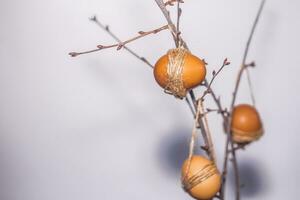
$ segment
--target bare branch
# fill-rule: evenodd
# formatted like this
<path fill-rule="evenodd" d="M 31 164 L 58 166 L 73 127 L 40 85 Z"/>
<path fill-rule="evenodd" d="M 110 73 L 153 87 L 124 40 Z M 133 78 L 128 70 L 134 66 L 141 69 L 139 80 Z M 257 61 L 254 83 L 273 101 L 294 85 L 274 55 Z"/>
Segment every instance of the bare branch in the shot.
<path fill-rule="evenodd" d="M 249 70 L 247 69 L 249 68 L 246 68 L 246 72 L 248 84 L 250 93 L 251 100 L 253 105 L 255 106 L 256 103 L 255 98 L 253 87 L 251 79 Z"/>
<path fill-rule="evenodd" d="M 249 50 L 250 45 L 255 31 L 259 20 L 263 10 L 266 0 L 262 0 L 250 33 L 245 49 L 242 61 L 241 67 L 238 73 L 236 82 L 233 94 L 232 103 L 231 101 L 230 115 L 227 121 L 227 128 L 226 126 L 227 137 L 225 147 L 225 157 L 223 167 L 221 197 L 224 198 L 225 188 L 227 170 L 228 156 L 230 152 L 232 154 L 232 158 L 234 169 L 235 180 L 236 190 L 236 200 L 240 200 L 240 187 L 239 178 L 238 167 L 234 146 L 234 144 L 232 140 L 232 134 L 230 126 L 231 126 L 231 117 L 237 96 L 237 94 L 241 79 L 243 73 L 247 66 L 246 62 Z M 231 152 L 229 149 L 229 143 L 231 147 Z"/>
<path fill-rule="evenodd" d="M 211 80 L 207 86 L 207 88 L 204 92 L 202 96 L 201 95 L 200 99 L 203 100 L 205 96 L 209 93 L 211 93 L 211 86 L 215 79 L 218 75 L 224 68 L 225 66 L 230 65 L 230 63 L 227 58 L 223 61 L 222 67 L 221 65 L 220 69 L 217 72 L 213 71 L 213 76 Z"/>
<path fill-rule="evenodd" d="M 202 125 L 204 126 L 205 132 L 207 138 L 208 148 L 208 154 L 211 159 L 215 164 L 216 162 L 216 157 L 214 149 L 214 147 L 211 134 L 209 127 L 207 118 L 205 114 L 204 109 L 203 101 L 201 100 L 199 101 L 201 105 L 200 107 L 201 111 L 200 112 L 201 118 L 200 118 L 202 121 Z"/>
<path fill-rule="evenodd" d="M 155 0 L 157 4 L 161 10 L 168 23 L 169 27 L 169 31 L 170 30 L 176 46 L 178 43 L 179 42 L 187 49 L 188 49 L 188 47 L 184 41 L 180 36 L 181 35 L 177 33 L 177 29 L 173 22 L 172 21 L 171 17 L 170 16 L 169 12 L 166 8 L 165 3 L 164 4 L 163 0 Z M 179 40 L 178 42 L 177 39 Z"/>
<path fill-rule="evenodd" d="M 180 33 L 181 35 L 180 30 L 180 18 L 182 14 L 182 9 L 180 7 L 180 1 L 177 1 L 177 19 L 176 34 L 176 43 L 177 41 L 176 45 L 178 48 L 181 44 L 180 43 L 181 40 L 180 39 Z"/>
<path fill-rule="evenodd" d="M 161 31 L 168 29 L 170 27 L 167 25 L 165 25 L 161 27 L 150 31 L 145 32 L 143 31 L 139 31 L 139 35 L 127 40 L 123 42 L 119 42 L 115 44 L 111 45 L 106 45 L 108 46 L 102 45 L 98 45 L 96 49 L 91 50 L 82 52 L 73 52 L 69 53 L 70 56 L 75 57 L 79 55 L 86 54 L 98 51 L 105 49 L 116 47 L 117 47 L 117 51 L 118 50 L 122 49 L 125 45 L 138 39 L 142 38 L 151 34 L 155 34 Z"/>
<path fill-rule="evenodd" d="M 169 0 L 165 2 L 165 6 L 174 6 L 175 1 L 176 2 L 180 3 L 184 3 L 184 1 L 182 0 Z"/>
<path fill-rule="evenodd" d="M 239 72 L 237 78 L 234 91 L 233 94 L 233 99 L 231 105 L 231 107 L 233 107 L 235 103 L 241 79 L 243 72 L 248 65 L 247 66 L 246 61 L 248 54 L 252 39 L 258 23 L 262 12 L 265 4 L 266 0 L 262 0 L 260 7 L 257 14 L 251 30 L 247 43 L 245 49 L 242 61 L 242 64 Z"/>
<path fill-rule="evenodd" d="M 194 118 L 196 117 L 196 114 L 193 108 L 192 104 L 188 98 L 187 96 L 185 99 L 191 111 Z"/>
<path fill-rule="evenodd" d="M 123 42 L 110 30 L 109 26 L 105 25 L 104 25 L 100 22 L 96 16 L 94 16 L 89 19 L 93 22 L 107 33 L 116 41 L 119 43 Z M 154 68 L 154 66 L 144 57 L 139 55 L 134 51 L 125 45 L 123 48 L 135 57 L 143 62 L 149 66 L 149 67 Z"/>

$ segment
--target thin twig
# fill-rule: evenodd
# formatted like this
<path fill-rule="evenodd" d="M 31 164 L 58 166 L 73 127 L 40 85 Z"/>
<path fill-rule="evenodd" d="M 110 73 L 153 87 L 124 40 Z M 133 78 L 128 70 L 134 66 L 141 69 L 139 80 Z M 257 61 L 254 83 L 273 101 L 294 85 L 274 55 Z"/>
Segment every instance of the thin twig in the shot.
<path fill-rule="evenodd" d="M 182 0 L 169 0 L 165 2 L 165 6 L 174 6 L 175 1 L 176 2 L 180 3 L 184 3 L 184 1 Z"/>
<path fill-rule="evenodd" d="M 251 42 L 256 28 L 259 20 L 262 13 L 263 8 L 265 4 L 266 0 L 262 0 L 250 33 L 245 49 L 242 61 L 242 64 L 237 76 L 237 78 L 233 94 L 233 96 L 230 109 L 230 114 L 227 121 L 227 137 L 225 147 L 225 157 L 223 166 L 222 185 L 221 193 L 221 197 L 224 198 L 225 192 L 226 177 L 227 171 L 227 166 L 229 154 L 230 152 L 232 155 L 232 160 L 234 168 L 235 181 L 236 189 L 236 200 L 240 200 L 240 188 L 239 177 L 238 166 L 235 152 L 234 148 L 234 144 L 232 140 L 231 123 L 232 118 L 231 117 L 234 106 L 236 101 L 238 89 L 239 87 L 242 75 L 247 66 L 246 63 L 247 58 Z M 231 144 L 231 152 L 229 149 L 229 144 Z"/>
<path fill-rule="evenodd" d="M 196 111 L 200 116 L 198 121 L 199 127 L 197 128 L 200 128 L 203 139 L 205 144 L 205 148 L 204 149 L 208 155 L 211 161 L 215 162 L 215 157 L 214 153 L 213 144 L 211 140 L 211 135 L 209 129 L 208 124 L 206 124 L 207 120 L 204 109 L 203 104 L 204 103 L 200 101 L 202 100 L 196 100 L 193 90 L 191 90 L 190 89 L 189 94 L 192 100 L 194 107 Z M 196 116 L 197 118 L 197 113 Z"/>
<path fill-rule="evenodd" d="M 171 17 L 170 16 L 169 12 L 166 8 L 165 3 L 164 4 L 163 0 L 155 0 L 155 1 L 162 12 L 167 21 L 169 26 L 169 30 L 170 30 L 176 46 L 178 42 L 177 41 L 177 31 L 176 27 L 172 21 Z M 183 46 L 184 47 L 187 49 L 188 49 L 188 47 L 184 41 L 180 36 L 179 34 L 178 38 Z"/>
<path fill-rule="evenodd" d="M 262 0 L 261 4 L 254 22 L 248 39 L 244 53 L 242 61 L 242 64 L 239 72 L 238 75 L 234 91 L 233 95 L 233 99 L 232 102 L 231 107 L 233 107 L 235 103 L 237 95 L 237 93 L 240 83 L 242 75 L 244 70 L 247 66 L 246 64 L 246 60 L 248 55 L 249 50 L 252 40 L 253 36 L 260 18 L 261 14 L 265 4 L 266 0 Z"/>
<path fill-rule="evenodd" d="M 218 108 L 214 109 L 206 108 L 206 110 L 205 114 L 207 114 L 213 112 L 218 112 L 216 113 L 221 114 L 228 115 L 228 113 L 227 109 L 223 110 L 221 110 Z"/>
<path fill-rule="evenodd" d="M 197 105 L 195 105 L 196 112 L 194 124 L 190 141 L 189 148 L 189 152 L 188 159 L 187 168 L 185 172 L 183 177 L 182 178 L 182 183 L 185 180 L 189 172 L 191 164 L 191 160 L 194 153 L 195 147 L 195 143 L 197 135 L 197 130 L 199 126 L 200 118 L 200 111 L 201 113 L 200 105 L 201 107 L 200 102 L 197 102 Z"/>
<path fill-rule="evenodd" d="M 190 109 L 194 118 L 196 117 L 196 114 L 193 108 L 192 104 L 188 98 L 187 96 L 185 99 L 188 105 L 188 106 Z"/>
<path fill-rule="evenodd" d="M 176 34 L 176 38 L 177 42 L 176 45 L 177 49 L 181 44 L 180 43 L 180 19 L 182 12 L 182 11 L 180 7 L 180 3 L 182 2 L 178 1 L 177 2 L 177 19 Z"/>
<path fill-rule="evenodd" d="M 116 42 L 120 43 L 122 42 L 120 38 L 118 37 L 111 31 L 109 26 L 108 25 L 104 25 L 98 20 L 97 16 L 94 16 L 89 19 L 96 24 L 96 25 L 102 29 L 112 37 Z M 135 57 L 143 62 L 149 66 L 149 67 L 154 68 L 154 67 L 145 57 L 141 56 L 131 49 L 125 45 L 124 46 L 123 48 Z"/>
<path fill-rule="evenodd" d="M 217 96 L 213 90 L 212 89 L 211 87 L 210 92 L 211 93 L 209 93 L 212 97 L 220 112 L 219 112 L 222 116 L 224 122 L 226 122 L 227 116 L 228 111 L 227 110 L 226 108 L 223 108 L 220 98 L 221 97 L 217 97 Z M 206 79 L 204 82 L 204 86 L 206 86 L 208 88 L 209 83 L 208 82 Z M 227 112 L 222 112 L 225 111 Z"/>
<path fill-rule="evenodd" d="M 256 104 L 254 92 L 252 83 L 249 69 L 247 67 L 246 69 L 247 81 L 248 83 L 250 94 L 251 99 L 253 107 L 254 105 L 254 108 Z"/>
<path fill-rule="evenodd" d="M 230 137 L 230 141 L 232 152 L 231 150 L 232 158 L 233 167 L 234 171 L 233 169 L 235 180 L 236 196 L 236 200 L 239 200 L 240 198 L 240 184 L 239 171 L 237 159 L 236 154 L 236 150 L 234 148 L 234 142 L 232 141 L 232 137 Z M 231 132 L 230 135 L 232 134 Z"/>
<path fill-rule="evenodd" d="M 208 146 L 209 154 L 210 157 L 214 164 L 215 162 L 216 164 L 216 157 L 214 149 L 214 145 L 213 145 L 211 133 L 209 127 L 207 118 L 205 114 L 203 102 L 202 100 L 198 101 L 200 102 L 200 107 L 201 111 L 200 114 L 202 115 L 201 118 L 203 123 L 202 123 L 204 127 L 207 137 Z"/>
<path fill-rule="evenodd" d="M 80 52 L 70 52 L 69 55 L 73 57 L 75 57 L 79 55 L 86 54 L 98 51 L 105 49 L 116 47 L 117 47 L 117 51 L 118 50 L 122 49 L 125 45 L 138 39 L 142 38 L 151 34 L 155 34 L 161 31 L 168 29 L 170 27 L 167 25 L 165 25 L 161 27 L 150 31 L 145 32 L 143 31 L 139 31 L 139 35 L 125 41 L 116 43 L 117 44 L 107 45 L 108 46 L 102 45 L 98 45 L 97 48 L 92 50 Z"/>
<path fill-rule="evenodd" d="M 200 98 L 202 101 L 206 95 L 210 93 L 211 93 L 211 86 L 215 79 L 218 75 L 224 68 L 225 66 L 230 65 L 230 63 L 227 58 L 223 61 L 222 67 L 221 65 L 220 69 L 217 72 L 213 71 L 213 76 L 211 80 L 207 86 L 207 88 L 204 92 L 202 96 Z"/>

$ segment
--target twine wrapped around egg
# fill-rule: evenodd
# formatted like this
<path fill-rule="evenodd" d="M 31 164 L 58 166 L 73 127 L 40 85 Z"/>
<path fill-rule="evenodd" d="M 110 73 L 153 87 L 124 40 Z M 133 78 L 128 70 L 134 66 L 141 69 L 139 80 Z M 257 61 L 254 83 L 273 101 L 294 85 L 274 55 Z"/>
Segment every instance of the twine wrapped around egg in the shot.
<path fill-rule="evenodd" d="M 254 106 L 246 104 L 242 104 L 235 106 L 233 111 L 232 116 L 231 128 L 233 141 L 237 143 L 249 143 L 259 139 L 263 134 L 264 130 L 263 128 L 263 124 L 260 118 L 260 116 L 258 112 Z"/>
<path fill-rule="evenodd" d="M 181 180 L 183 188 L 186 192 L 196 199 L 201 200 L 207 200 L 213 198 L 220 189 L 221 183 L 221 177 L 219 172 L 214 162 L 202 156 L 198 155 L 194 155 L 190 158 L 189 158 L 183 163 L 181 172 L 182 176 Z"/>
<path fill-rule="evenodd" d="M 207 179 L 216 174 L 218 174 L 218 171 L 214 163 L 210 163 L 204 166 L 204 167 L 200 169 L 191 176 L 190 177 L 186 176 L 185 175 L 182 181 L 183 187 L 185 191 L 189 191 L 199 184 L 206 181 Z"/>
<path fill-rule="evenodd" d="M 260 139 L 264 132 L 263 128 L 262 128 L 257 131 L 249 133 L 250 132 L 243 131 L 236 129 L 233 128 L 231 129 L 233 134 L 232 137 L 233 137 L 233 141 L 237 143 L 247 143 L 255 141 L 259 139 Z"/>
<path fill-rule="evenodd" d="M 176 98 L 180 98 L 181 99 L 185 97 L 187 93 L 187 91 L 185 87 L 184 87 L 182 75 L 183 75 L 183 67 L 185 60 L 186 55 L 188 51 L 187 49 L 183 48 L 175 48 L 177 49 L 172 49 L 168 51 L 167 55 L 169 60 L 167 67 L 167 73 L 168 77 L 167 79 L 167 83 L 164 89 L 166 93 L 174 95 Z"/>
<path fill-rule="evenodd" d="M 153 71 L 156 82 L 163 88 L 165 93 L 170 94 L 177 98 L 181 99 L 185 98 L 188 92 L 195 87 L 199 86 L 205 79 L 206 73 L 206 63 L 201 59 L 194 55 L 188 50 L 182 47 L 179 47 L 174 49 L 169 50 L 166 54 L 160 57 L 156 63 Z"/>

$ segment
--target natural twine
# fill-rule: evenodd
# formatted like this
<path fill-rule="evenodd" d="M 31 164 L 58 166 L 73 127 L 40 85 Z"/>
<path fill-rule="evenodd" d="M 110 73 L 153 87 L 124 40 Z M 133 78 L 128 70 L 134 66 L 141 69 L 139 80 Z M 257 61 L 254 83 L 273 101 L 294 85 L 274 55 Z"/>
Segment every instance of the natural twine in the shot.
<path fill-rule="evenodd" d="M 182 75 L 183 75 L 183 67 L 185 60 L 186 55 L 188 52 L 188 50 L 180 47 L 180 48 L 173 49 L 169 50 L 167 54 L 168 56 L 168 60 L 167 73 L 168 77 L 166 87 L 164 88 L 166 93 L 169 94 L 173 95 L 177 98 L 183 99 L 186 96 L 187 92 L 186 88 L 184 87 Z"/>
<path fill-rule="evenodd" d="M 218 173 L 218 171 L 215 164 L 215 157 L 214 152 L 210 152 L 212 155 L 212 162 L 209 164 L 205 165 L 202 169 L 198 170 L 195 174 L 188 178 L 188 174 L 190 170 L 191 165 L 192 157 L 194 154 L 195 145 L 195 141 L 197 136 L 197 128 L 199 125 L 199 119 L 201 116 L 201 111 L 203 114 L 203 102 L 201 101 L 197 101 L 197 111 L 195 119 L 195 121 L 190 142 L 188 160 L 186 171 L 185 171 L 181 181 L 182 181 L 182 185 L 185 191 L 189 191 L 194 187 L 199 184 L 203 182 L 212 176 Z M 210 147 L 209 151 L 212 151 L 213 147 L 213 145 L 211 139 L 212 138 L 208 138 Z M 209 131 L 206 117 L 205 119 L 205 123 L 204 123 L 208 131 Z M 210 133 L 209 136 L 207 137 L 210 137 Z"/>
<path fill-rule="evenodd" d="M 194 126 L 192 132 L 189 148 L 189 152 L 188 159 L 187 167 L 182 178 L 183 187 L 185 188 L 184 183 L 186 182 L 185 180 L 187 179 L 188 173 L 190 170 L 191 163 L 192 157 L 194 153 L 195 146 L 195 142 L 197 134 L 197 128 L 199 125 L 199 120 L 200 114 L 201 108 L 200 110 L 201 105 L 198 101 L 197 107 L 197 111 L 195 119 Z"/>
<path fill-rule="evenodd" d="M 199 184 L 205 181 L 212 176 L 218 173 L 216 166 L 215 167 L 214 163 L 209 163 L 197 171 L 196 173 L 189 177 L 183 180 L 183 187 L 185 191 L 189 191 Z"/>

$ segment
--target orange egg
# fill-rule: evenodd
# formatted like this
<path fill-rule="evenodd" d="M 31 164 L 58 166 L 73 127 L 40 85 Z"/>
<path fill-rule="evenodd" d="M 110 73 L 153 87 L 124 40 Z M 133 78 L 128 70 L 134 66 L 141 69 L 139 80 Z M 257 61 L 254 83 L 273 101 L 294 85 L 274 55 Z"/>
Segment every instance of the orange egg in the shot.
<path fill-rule="evenodd" d="M 234 107 L 232 115 L 232 118 L 231 129 L 233 137 L 233 141 L 237 143 L 248 143 L 258 139 L 262 136 L 263 132 L 263 128 L 261 120 L 259 114 L 255 108 L 253 106 L 245 104 L 241 104 Z"/>
<path fill-rule="evenodd" d="M 202 156 L 195 155 L 191 157 L 190 165 L 188 158 L 184 163 L 182 167 L 182 183 L 186 191 L 193 197 L 199 200 L 208 200 L 214 197 L 220 189 L 221 183 L 221 177 L 219 172 L 214 163 Z"/>
<path fill-rule="evenodd" d="M 185 97 L 186 93 L 191 89 L 199 85 L 204 81 L 206 74 L 206 66 L 205 68 L 206 63 L 201 59 L 191 54 L 188 50 L 182 48 L 173 49 L 169 50 L 167 54 L 161 57 L 156 63 L 154 69 L 154 75 L 155 79 L 159 85 L 170 93 L 172 93 L 176 97 L 181 98 Z M 173 74 L 171 70 L 175 68 L 174 72 Z"/>

